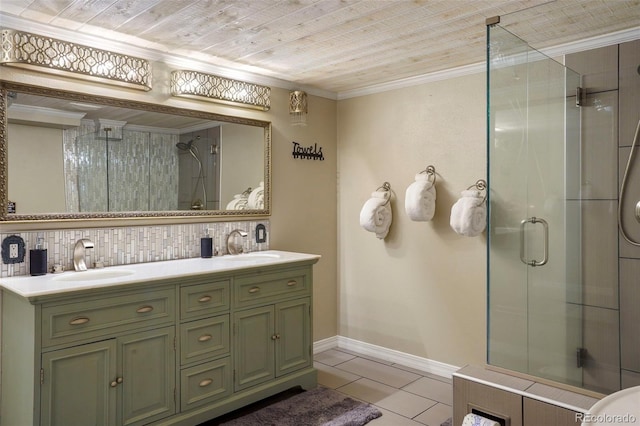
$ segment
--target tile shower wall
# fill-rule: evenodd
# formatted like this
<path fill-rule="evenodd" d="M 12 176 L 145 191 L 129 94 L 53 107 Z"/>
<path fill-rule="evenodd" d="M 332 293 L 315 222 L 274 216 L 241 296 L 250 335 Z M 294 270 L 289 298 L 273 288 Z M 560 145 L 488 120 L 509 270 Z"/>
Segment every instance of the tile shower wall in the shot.
<path fill-rule="evenodd" d="M 627 244 L 619 236 L 617 226 L 617 207 L 620 184 L 628 156 L 633 132 L 640 116 L 640 76 L 637 69 L 640 64 L 640 41 L 611 46 L 566 56 L 566 65 L 583 75 L 583 85 L 588 91 L 587 106 L 582 108 L 583 162 L 582 174 L 584 193 L 582 201 L 583 227 L 583 290 L 581 307 L 583 314 L 583 347 L 588 351 L 583 374 L 584 387 L 605 393 L 640 384 L 640 338 L 637 308 L 640 304 L 637 273 L 640 269 L 640 249 Z M 633 203 L 640 199 L 640 158 L 636 156 L 624 198 Z M 622 218 L 634 239 L 640 240 L 640 228 L 631 214 Z"/>
<path fill-rule="evenodd" d="M 580 203 L 582 207 L 582 302 L 577 305 L 582 313 L 583 346 L 587 353 L 582 372 L 583 387 L 607 394 L 620 388 L 619 317 L 618 292 L 617 223 L 616 218 L 617 196 L 617 143 L 618 81 L 617 77 L 618 47 L 614 45 L 566 56 L 566 65 L 582 75 L 582 85 L 588 92 L 586 105 L 580 109 L 582 144 L 582 195 Z"/>
<path fill-rule="evenodd" d="M 79 127 L 65 129 L 63 133 L 63 145 L 67 212 L 106 211 L 141 211 L 178 210 L 178 204 L 178 151 L 176 147 L 178 135 L 159 128 L 140 128 L 136 126 L 122 127 L 124 122 L 110 125 L 110 136 L 108 146 L 103 129 L 105 121 L 82 120 Z M 164 194 L 160 198 L 157 194 Z"/>
<path fill-rule="evenodd" d="M 619 253 L 620 257 L 620 324 L 621 346 L 621 388 L 640 386 L 640 314 L 638 308 L 640 304 L 640 247 L 633 247 L 620 237 Z M 619 79 L 619 144 L 620 148 L 619 175 L 620 183 L 622 178 L 637 124 L 640 118 L 640 40 L 620 44 Z M 633 207 L 640 199 L 640 156 L 636 146 L 633 165 L 627 178 L 627 187 L 624 195 L 623 222 L 628 234 L 636 241 L 640 241 L 640 226 L 633 216 Z"/>
<path fill-rule="evenodd" d="M 43 237 L 48 253 L 48 271 L 55 264 L 63 265 L 66 270 L 73 270 L 73 249 L 76 241 L 82 238 L 87 238 L 94 242 L 95 248 L 87 250 L 87 265 L 92 268 L 95 262 L 104 262 L 105 266 L 111 266 L 200 257 L 200 238 L 204 235 L 207 228 L 211 228 L 214 247 L 218 249 L 220 255 L 226 254 L 226 238 L 233 229 L 242 229 L 249 234 L 245 240 L 245 251 L 269 250 L 269 220 L 264 220 L 248 221 L 222 222 L 153 226 L 141 226 L 21 232 L 11 233 L 0 233 L 0 241 L 10 235 L 18 235 L 24 239 L 27 251 L 25 262 L 17 264 L 1 264 L 0 277 L 27 275 L 29 270 L 28 250 L 34 248 L 38 238 Z M 267 231 L 267 242 L 256 244 L 255 231 L 257 224 L 263 224 Z"/>

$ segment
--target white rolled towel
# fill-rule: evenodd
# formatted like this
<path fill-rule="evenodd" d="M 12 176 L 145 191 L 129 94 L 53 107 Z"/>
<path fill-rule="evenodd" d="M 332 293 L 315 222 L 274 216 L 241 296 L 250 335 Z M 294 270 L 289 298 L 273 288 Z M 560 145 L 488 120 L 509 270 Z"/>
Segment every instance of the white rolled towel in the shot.
<path fill-rule="evenodd" d="M 424 173 L 415 174 L 415 181 L 407 189 L 405 195 L 405 211 L 409 218 L 414 221 L 429 221 L 433 218 L 435 211 L 436 190 L 435 186 L 431 180 L 429 180 L 429 175 Z"/>
<path fill-rule="evenodd" d="M 499 423 L 476 414 L 470 414 L 465 415 L 463 421 L 462 426 L 499 426 Z"/>
<path fill-rule="evenodd" d="M 227 210 L 243 210 L 247 209 L 247 197 L 240 194 L 236 194 L 235 196 L 234 194 L 234 199 L 229 202 L 226 207 Z"/>
<path fill-rule="evenodd" d="M 390 191 L 377 191 L 371 194 L 371 198 L 366 201 L 360 213 L 360 224 L 365 230 L 375 233 L 378 239 L 383 239 L 387 236 L 392 220 L 392 214 L 390 202 Z"/>
<path fill-rule="evenodd" d="M 456 232 L 461 235 L 472 237 L 480 235 L 484 230 L 486 226 L 486 220 L 487 216 L 486 205 L 484 197 L 480 191 L 474 190 L 466 190 L 461 192 L 462 196 L 454 205 L 451 210 L 450 223 L 451 228 Z"/>
<path fill-rule="evenodd" d="M 248 209 L 264 209 L 264 182 L 260 182 L 259 186 L 254 189 L 248 196 Z"/>

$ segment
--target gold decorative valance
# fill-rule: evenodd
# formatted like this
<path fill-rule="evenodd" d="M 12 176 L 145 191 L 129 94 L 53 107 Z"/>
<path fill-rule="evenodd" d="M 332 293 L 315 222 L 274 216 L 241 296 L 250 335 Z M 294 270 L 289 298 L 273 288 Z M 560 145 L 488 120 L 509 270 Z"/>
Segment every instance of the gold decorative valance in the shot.
<path fill-rule="evenodd" d="M 3 29 L 0 33 L 0 65 L 25 68 L 41 72 L 63 75 L 69 77 L 99 82 L 147 91 L 151 89 L 151 65 L 147 60 L 104 50 L 20 31 L 9 29 Z"/>
<path fill-rule="evenodd" d="M 271 90 L 269 87 L 194 71 L 180 70 L 171 72 L 171 79 L 170 88 L 173 96 L 185 97 L 192 98 L 265 110 L 270 110 L 270 96 Z"/>

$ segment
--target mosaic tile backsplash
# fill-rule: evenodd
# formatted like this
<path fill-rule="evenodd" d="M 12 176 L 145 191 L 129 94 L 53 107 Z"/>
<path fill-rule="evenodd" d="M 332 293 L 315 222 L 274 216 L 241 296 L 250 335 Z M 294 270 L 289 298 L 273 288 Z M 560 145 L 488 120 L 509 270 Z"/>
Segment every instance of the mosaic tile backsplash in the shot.
<path fill-rule="evenodd" d="M 207 228 L 211 229 L 210 233 L 213 238 L 214 249 L 218 249 L 220 255 L 226 254 L 226 242 L 228 234 L 236 228 L 249 233 L 244 242 L 244 251 L 260 251 L 269 249 L 269 220 L 264 220 L 248 221 L 222 222 L 152 226 L 141 226 L 22 232 L 8 233 L 0 233 L 0 241 L 13 234 L 24 238 L 26 250 L 25 262 L 15 264 L 1 264 L 0 277 L 29 275 L 29 250 L 34 248 L 39 237 L 44 238 L 44 247 L 48 252 L 47 264 L 49 272 L 55 264 L 62 265 L 65 270 L 73 270 L 73 249 L 77 240 L 87 238 L 94 243 L 94 248 L 86 250 L 86 264 L 91 269 L 95 262 L 103 262 L 105 266 L 110 266 L 170 260 L 200 257 L 200 238 L 204 236 Z M 255 236 L 257 224 L 263 224 L 267 231 L 267 240 L 263 243 L 257 243 Z"/>

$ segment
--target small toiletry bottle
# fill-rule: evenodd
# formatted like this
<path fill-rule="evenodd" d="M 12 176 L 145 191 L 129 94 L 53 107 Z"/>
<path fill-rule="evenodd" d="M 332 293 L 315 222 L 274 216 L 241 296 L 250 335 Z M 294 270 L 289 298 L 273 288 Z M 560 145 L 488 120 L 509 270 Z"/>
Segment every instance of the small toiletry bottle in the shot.
<path fill-rule="evenodd" d="M 206 228 L 206 232 L 204 237 L 201 238 L 201 257 L 204 258 L 210 258 L 212 257 L 213 249 L 212 238 L 210 234 L 210 228 Z"/>
<path fill-rule="evenodd" d="M 47 272 L 47 249 L 44 248 L 44 238 L 38 236 L 35 249 L 30 250 L 30 275 L 34 276 L 45 275 Z"/>

